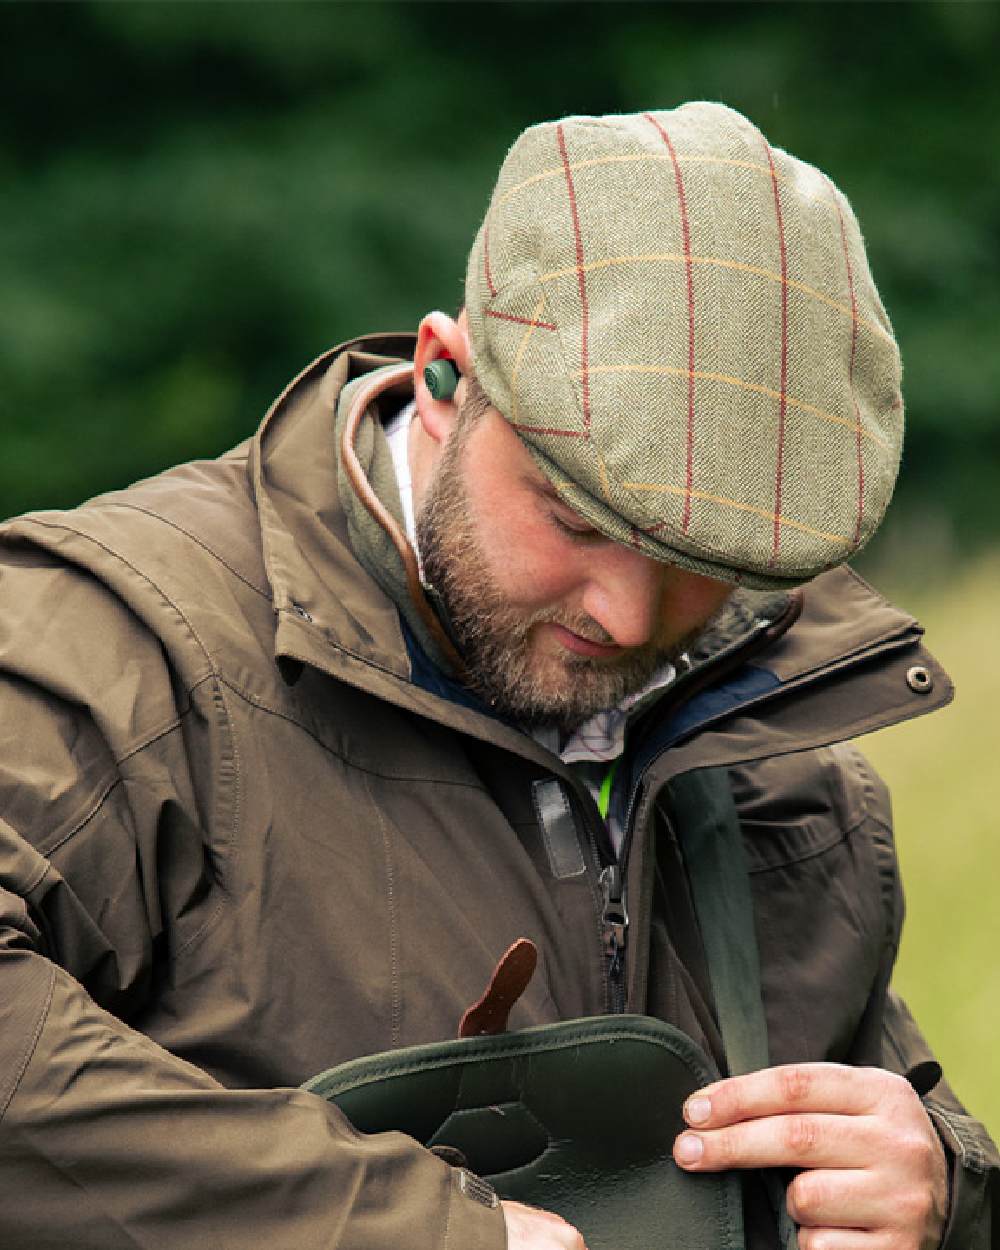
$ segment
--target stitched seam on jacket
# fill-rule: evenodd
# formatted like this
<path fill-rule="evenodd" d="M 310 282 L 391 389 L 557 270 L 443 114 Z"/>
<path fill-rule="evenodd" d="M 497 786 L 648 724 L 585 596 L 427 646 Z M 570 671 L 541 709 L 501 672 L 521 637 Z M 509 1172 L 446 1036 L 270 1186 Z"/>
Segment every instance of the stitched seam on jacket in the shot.
<path fill-rule="evenodd" d="M 865 814 L 873 827 L 871 835 L 874 852 L 874 859 L 886 923 L 884 938 L 885 948 L 894 958 L 898 945 L 898 934 L 902 926 L 902 917 L 898 914 L 901 896 L 898 886 L 898 868 L 893 837 L 892 828 L 879 819 L 875 811 L 876 774 L 863 752 L 851 744 L 848 749 L 860 775 L 865 804 Z"/>
<path fill-rule="evenodd" d="M 412 781 L 464 788 L 479 792 L 485 792 L 485 788 L 476 782 L 412 773 L 393 773 L 382 771 L 361 763 L 339 751 L 325 742 L 313 731 L 296 718 L 265 702 L 259 697 L 239 688 L 227 677 L 220 675 L 220 683 L 241 699 L 264 713 L 275 716 L 298 728 L 330 755 L 363 774 L 389 781 Z"/>
<path fill-rule="evenodd" d="M 384 854 L 387 884 L 387 899 L 389 919 L 389 930 L 391 1003 L 390 1024 L 390 1048 L 399 1048 L 401 1035 L 401 1005 L 398 942 L 398 920 L 395 889 L 395 875 L 390 834 L 379 804 L 372 793 L 369 778 L 364 777 L 365 790 L 373 807 L 381 834 Z"/>
<path fill-rule="evenodd" d="M 227 841 L 227 868 L 231 869 L 235 865 L 238 854 L 237 835 L 241 820 L 241 781 L 240 758 L 235 732 L 230 732 L 230 738 L 233 766 L 232 791 L 233 799 L 232 814 Z M 210 928 L 224 909 L 227 897 L 227 883 L 220 874 L 216 879 L 220 887 L 218 903 L 211 911 L 201 926 L 177 949 L 174 961 L 175 967 L 180 959 Z M 223 684 L 220 679 L 214 686 L 218 693 L 225 723 L 231 727 L 229 712 L 225 699 Z"/>
<path fill-rule="evenodd" d="M 189 713 L 185 712 L 175 718 L 163 728 L 153 731 L 145 738 L 141 740 L 120 756 L 114 758 L 116 766 L 120 766 L 132 759 L 143 751 L 157 742 L 168 736 L 181 726 L 184 716 Z"/>
<path fill-rule="evenodd" d="M 872 798 L 874 791 L 870 771 L 864 767 L 857 769 L 864 799 L 861 812 L 849 823 L 837 824 L 820 843 L 801 854 L 790 854 L 764 862 L 759 862 L 749 869 L 751 875 L 757 875 L 775 869 L 780 869 L 818 857 L 841 843 L 850 839 L 869 821 L 882 829 L 882 824 L 874 814 Z M 753 830 L 755 823 L 760 827 L 767 828 L 767 822 L 757 822 L 750 819 L 741 823 L 749 833 L 748 841 L 753 842 Z M 851 774 L 842 763 L 834 759 L 833 766 L 838 774 L 845 775 L 849 782 Z M 851 755 L 856 755 L 861 766 L 868 764 L 860 752 L 855 751 Z M 763 851 L 756 851 L 758 858 L 763 860 Z"/>
<path fill-rule="evenodd" d="M 818 858 L 825 854 L 846 840 L 849 831 L 837 830 L 835 834 L 818 846 L 811 849 L 804 853 L 792 856 L 786 856 L 780 859 L 748 869 L 750 876 L 762 875 L 768 872 L 780 870 Z"/>
<path fill-rule="evenodd" d="M 972 1117 L 958 1115 L 947 1110 L 934 1100 L 926 1098 L 925 1107 L 947 1125 L 960 1147 L 962 1165 L 978 1175 L 984 1175 L 987 1170 L 987 1160 L 974 1136 L 966 1128 L 964 1123 Z"/>
<path fill-rule="evenodd" d="M 104 507 L 133 511 L 160 522 L 183 535 L 202 549 L 224 567 L 243 584 L 269 603 L 273 601 L 272 596 L 252 582 L 216 551 L 195 534 L 176 522 L 150 509 L 133 504 L 120 503 L 116 501 L 109 501 Z"/>
<path fill-rule="evenodd" d="M 31 517 L 31 524 L 43 529 L 49 529 L 71 534 L 88 542 L 127 568 L 140 580 L 150 587 L 181 621 L 209 666 L 210 672 L 218 679 L 221 675 L 211 653 L 188 617 L 160 585 L 123 555 L 100 540 L 72 526 Z M 136 615 L 120 594 L 93 570 L 84 566 L 79 566 L 98 583 L 102 585 L 131 612 Z M 197 679 L 190 688 L 201 685 L 207 674 Z M 63 563 L 76 567 L 74 562 L 63 557 Z M 153 630 L 141 622 L 151 635 L 156 636 Z M 51 553 L 58 557 L 60 553 Z"/>
<path fill-rule="evenodd" d="M 306 632 L 318 634 L 324 644 L 366 668 L 370 668 L 398 682 L 401 680 L 400 673 L 370 656 L 363 655 L 346 646 L 329 628 L 315 623 L 309 624 L 305 623 L 286 608 L 277 608 L 278 613 L 292 618 L 299 628 L 304 628 Z M 305 664 L 311 663 L 309 657 L 288 650 L 285 654 L 290 658 Z"/>
<path fill-rule="evenodd" d="M 22 1059 L 11 1082 L 9 1092 L 0 1105 L 0 1121 L 2 1121 L 14 1097 L 34 1054 L 50 1011 L 53 997 L 56 977 L 56 966 L 49 965 L 49 982 L 43 1007 Z"/>
<path fill-rule="evenodd" d="M 222 675 L 204 642 L 188 617 L 161 587 L 123 555 L 99 540 L 69 525 L 33 518 L 31 523 L 41 528 L 69 533 L 87 541 L 124 566 L 155 592 L 183 623 L 208 665 L 210 672 L 191 686 L 192 690 L 213 675 L 221 709 L 220 728 L 231 745 L 234 767 L 233 815 L 226 841 L 228 864 L 235 864 L 239 812 L 239 766 L 235 735 L 222 691 L 223 683 Z M 199 933 L 204 932 L 224 905 L 226 890 L 226 882 L 221 877 L 217 880 L 221 887 L 219 903 Z M 107 586 L 92 570 L 87 570 L 96 580 Z M 181 949 L 186 950 L 193 938 Z M 108 587 L 113 595 L 114 590 Z"/>
<path fill-rule="evenodd" d="M 59 836 L 56 841 L 49 845 L 42 843 L 45 847 L 44 851 L 39 850 L 47 859 L 54 853 L 79 833 L 97 814 L 101 810 L 108 798 L 124 782 L 120 776 L 116 776 L 107 783 L 97 799 L 91 805 L 84 815 L 69 829 Z"/>
<path fill-rule="evenodd" d="M 99 812 L 115 789 L 122 785 L 124 780 L 119 774 L 115 774 L 97 788 L 97 796 L 80 817 L 51 844 L 43 843 L 45 849 L 38 852 L 47 858 L 79 833 Z M 123 764 L 180 728 L 194 709 L 189 707 L 169 725 L 152 733 L 120 757 L 114 757 L 114 762 L 117 767 Z M 210 675 L 190 687 L 192 692 L 205 682 L 212 680 Z"/>

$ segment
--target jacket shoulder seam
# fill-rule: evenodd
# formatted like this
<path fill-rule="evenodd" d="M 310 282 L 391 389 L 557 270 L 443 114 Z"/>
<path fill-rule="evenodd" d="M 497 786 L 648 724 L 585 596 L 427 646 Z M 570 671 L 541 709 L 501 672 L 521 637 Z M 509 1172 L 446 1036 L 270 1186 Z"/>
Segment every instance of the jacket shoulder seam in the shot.
<path fill-rule="evenodd" d="M 181 534 L 203 550 L 225 568 L 244 585 L 267 602 L 272 602 L 271 594 L 254 583 L 216 550 L 197 535 L 175 521 L 151 509 L 132 503 L 124 503 L 117 501 L 110 501 L 106 507 L 133 511 L 157 521 Z"/>
<path fill-rule="evenodd" d="M 193 709 L 189 703 L 181 712 L 159 727 L 150 731 L 113 760 L 117 767 L 127 762 L 179 728 Z M 207 674 L 201 678 L 184 687 L 186 694 L 190 696 L 200 687 L 215 680 L 214 674 Z"/>
<path fill-rule="evenodd" d="M 49 978 L 43 1007 L 39 1014 L 37 1022 L 25 1048 L 22 1058 L 11 1081 L 8 1094 L 0 1105 L 0 1121 L 2 1121 L 19 1087 L 36 1049 L 50 1011 L 55 987 L 56 967 L 52 965 L 48 968 Z"/>
<path fill-rule="evenodd" d="M 32 518 L 34 524 L 44 528 L 72 533 L 90 543 L 113 559 L 118 561 L 155 592 L 183 624 L 204 659 L 209 671 L 186 687 L 189 692 L 206 681 L 211 681 L 218 694 L 219 722 L 229 745 L 233 763 L 231 816 L 228 822 L 228 833 L 225 840 L 230 863 L 235 857 L 241 816 L 240 797 L 241 781 L 238 750 L 235 733 L 223 691 L 228 685 L 212 656 L 190 619 L 159 584 L 120 552 L 116 551 L 100 540 L 66 523 Z M 88 570 L 99 581 L 103 581 L 92 570 Z M 100 808 L 98 803 L 90 817 Z M 105 799 L 110 791 L 110 786 L 101 801 Z M 114 594 L 114 587 L 107 587 Z"/>
<path fill-rule="evenodd" d="M 42 528 L 71 533 L 89 543 L 127 568 L 158 594 L 161 598 L 181 620 L 213 672 L 219 673 L 208 649 L 186 614 L 154 579 L 122 553 L 116 550 L 100 539 L 71 524 L 31 516 L 30 523 Z M 108 585 L 95 570 L 83 566 L 84 570 L 120 598 L 114 587 Z M 63 560 L 69 565 L 73 561 Z"/>

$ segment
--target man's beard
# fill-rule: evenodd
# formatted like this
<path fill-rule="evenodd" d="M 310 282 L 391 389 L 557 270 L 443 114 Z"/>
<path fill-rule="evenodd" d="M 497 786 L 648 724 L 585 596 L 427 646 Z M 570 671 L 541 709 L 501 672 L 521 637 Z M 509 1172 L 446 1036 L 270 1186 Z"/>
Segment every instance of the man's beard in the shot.
<path fill-rule="evenodd" d="M 417 540 L 426 579 L 436 590 L 448 616 L 447 624 L 465 660 L 464 683 L 499 714 L 525 726 L 552 725 L 567 733 L 598 712 L 618 705 L 626 695 L 644 687 L 659 668 L 679 655 L 688 639 L 669 649 L 652 643 L 629 649 L 621 656 L 600 661 L 562 649 L 554 654 L 540 653 L 535 645 L 538 624 L 556 623 L 591 641 L 611 645 L 615 640 L 586 613 L 550 608 L 527 612 L 511 603 L 495 584 L 473 524 L 462 471 L 462 450 L 475 421 L 460 418 L 458 428 L 447 442 L 417 519 Z"/>

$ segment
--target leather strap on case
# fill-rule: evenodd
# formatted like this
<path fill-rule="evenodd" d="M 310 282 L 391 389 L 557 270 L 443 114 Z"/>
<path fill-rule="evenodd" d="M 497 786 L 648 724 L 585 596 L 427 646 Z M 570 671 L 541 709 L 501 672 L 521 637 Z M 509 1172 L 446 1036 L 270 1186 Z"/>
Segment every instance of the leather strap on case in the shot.
<path fill-rule="evenodd" d="M 460 1022 L 458 1036 L 463 1038 L 502 1033 L 507 1029 L 510 1010 L 527 987 L 536 968 L 538 955 L 537 947 L 530 939 L 520 938 L 511 945 L 501 958 L 482 997 L 465 1011 Z"/>

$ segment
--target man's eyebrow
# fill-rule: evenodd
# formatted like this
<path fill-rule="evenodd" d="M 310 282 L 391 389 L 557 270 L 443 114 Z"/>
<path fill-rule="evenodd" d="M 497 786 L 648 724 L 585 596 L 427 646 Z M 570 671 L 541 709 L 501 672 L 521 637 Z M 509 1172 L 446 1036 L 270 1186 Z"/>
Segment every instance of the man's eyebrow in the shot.
<path fill-rule="evenodd" d="M 536 477 L 532 475 L 525 475 L 525 483 L 539 496 L 562 504 L 566 507 L 570 507 L 549 479 L 542 477 Z"/>
<path fill-rule="evenodd" d="M 536 490 L 545 497 L 556 501 L 565 503 L 565 501 L 551 482 L 547 479 L 542 479 L 542 481 L 536 483 Z"/>
<path fill-rule="evenodd" d="M 589 521 L 561 495 L 556 487 L 549 479 L 526 476 L 525 481 L 529 488 L 533 490 L 540 499 L 550 501 L 556 504 L 581 524 L 598 532 L 595 526 Z"/>

